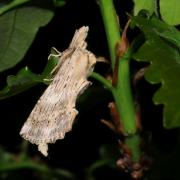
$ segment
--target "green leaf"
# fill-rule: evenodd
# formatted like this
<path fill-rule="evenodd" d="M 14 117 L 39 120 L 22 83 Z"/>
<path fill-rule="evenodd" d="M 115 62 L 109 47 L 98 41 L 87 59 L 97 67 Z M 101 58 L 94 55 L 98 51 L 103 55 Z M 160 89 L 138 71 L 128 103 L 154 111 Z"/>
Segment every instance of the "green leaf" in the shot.
<path fill-rule="evenodd" d="M 8 2 L 6 1 L 5 3 L 1 4 L 0 11 L 0 15 L 9 10 L 17 6 L 25 3 L 31 0 L 14 0 L 10 2 Z"/>
<path fill-rule="evenodd" d="M 148 10 L 151 15 L 155 10 L 155 4 L 154 0 L 134 0 L 134 15 L 137 15 L 139 12 L 140 11 L 144 9 L 144 10 Z"/>
<path fill-rule="evenodd" d="M 58 7 L 64 6 L 66 3 L 66 1 L 64 0 L 53 0 L 55 6 Z"/>
<path fill-rule="evenodd" d="M 172 1 L 166 0 L 160 0 L 160 12 L 162 19 L 166 22 L 171 25 L 176 25 L 180 24 L 180 1 L 178 0 L 170 0 Z"/>
<path fill-rule="evenodd" d="M 172 150 L 169 150 L 169 141 L 171 141 L 170 138 L 165 142 L 167 142 L 167 146 L 162 146 L 165 148 L 160 148 L 159 143 L 157 147 L 157 142 L 155 143 L 151 143 L 151 147 L 153 147 L 153 159 L 155 159 L 155 161 L 153 161 L 153 164 L 151 168 L 151 172 L 149 173 L 148 180 L 161 180 L 165 179 L 178 180 L 180 179 L 179 167 L 180 157 L 180 141 L 179 132 L 177 137 L 176 135 L 175 141 L 173 140 L 174 142 L 171 148 L 170 149 Z M 168 147 L 168 150 L 165 149 Z M 176 141 L 176 144 L 174 144 L 175 143 Z M 175 137 L 174 135 L 173 137 Z"/>
<path fill-rule="evenodd" d="M 101 168 L 106 167 L 113 168 L 113 169 L 117 168 L 116 165 L 116 161 L 118 160 L 120 152 L 119 153 L 119 149 L 117 145 L 111 145 L 105 144 L 100 147 L 99 152 L 100 158 L 96 161 L 89 167 L 88 172 L 89 179 L 93 179 L 93 176 L 94 172 Z"/>
<path fill-rule="evenodd" d="M 13 159 L 12 154 L 11 154 L 6 151 L 0 146 L 0 166 L 3 166 L 4 163 L 12 163 L 13 161 Z"/>
<path fill-rule="evenodd" d="M 153 100 L 155 104 L 164 104 L 164 109 L 163 111 L 164 115 L 163 124 L 164 122 L 164 127 L 169 128 L 180 127 L 180 113 L 179 109 L 180 105 L 180 83 L 179 79 L 180 75 L 180 50 L 179 45 L 180 41 L 179 36 L 179 32 L 175 32 L 173 37 L 170 29 L 172 28 L 173 32 L 175 29 L 164 23 L 159 20 L 155 19 L 148 20 L 144 18 L 140 17 L 135 17 L 131 20 L 133 20 L 140 29 L 144 32 L 146 39 L 145 43 L 141 47 L 134 56 L 135 59 L 139 61 L 145 61 L 150 63 L 150 66 L 145 74 L 145 78 L 152 84 L 157 83 L 161 83 L 161 88 L 154 94 Z M 175 40 L 177 34 L 176 42 Z"/>
<path fill-rule="evenodd" d="M 180 49 L 180 32 L 174 27 L 172 26 L 168 26 L 171 27 L 162 32 L 157 32 L 157 34 L 168 41 L 172 43 Z"/>
<path fill-rule="evenodd" d="M 22 8 L 10 11 L 4 14 L 0 17 L 0 25 L 1 23 L 0 30 L 0 72 L 1 72 L 10 68 L 14 66 L 19 62 L 21 61 L 34 39 L 38 31 L 39 27 L 44 26 L 50 21 L 53 16 L 53 12 L 49 10 L 35 7 L 24 7 Z"/>
<path fill-rule="evenodd" d="M 142 18 L 140 20 L 140 17 L 134 17 L 132 20 L 133 23 L 135 19 L 139 19 L 142 23 L 142 20 L 145 25 L 146 23 L 146 27 L 145 26 L 142 28 L 146 28 L 147 33 L 146 32 L 147 37 L 149 32 L 149 35 L 153 33 L 152 32 L 160 36 L 168 41 L 169 41 L 179 48 L 180 48 L 180 32 L 173 26 L 167 24 L 161 21 L 154 18 L 153 18 L 149 21 L 146 20 Z M 140 25 L 140 24 L 138 25 L 137 22 L 135 22 L 137 26 L 141 26 Z M 148 23 L 151 22 L 151 23 L 148 27 Z M 149 28 L 151 29 L 148 29 Z"/>
<path fill-rule="evenodd" d="M 35 74 L 28 69 L 28 67 L 26 67 L 22 69 L 18 72 L 16 76 L 12 75 L 8 76 L 7 79 L 7 84 L 0 92 L 0 100 L 13 96 L 26 90 L 38 84 L 39 83 L 43 83 L 47 84 L 51 81 L 44 81 L 50 79 L 51 73 L 51 72 L 54 68 L 56 66 L 57 62 L 58 59 L 53 57 L 49 59 L 47 64 L 42 74 L 40 75 Z"/>

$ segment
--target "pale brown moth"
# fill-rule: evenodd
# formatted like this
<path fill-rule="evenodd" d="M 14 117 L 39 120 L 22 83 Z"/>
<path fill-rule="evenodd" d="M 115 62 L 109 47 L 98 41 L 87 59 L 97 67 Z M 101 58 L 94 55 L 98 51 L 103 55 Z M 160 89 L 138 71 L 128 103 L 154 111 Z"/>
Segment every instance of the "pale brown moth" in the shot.
<path fill-rule="evenodd" d="M 86 50 L 87 45 L 85 41 L 88 31 L 88 27 L 83 27 L 76 31 L 68 49 L 63 52 L 58 54 L 59 58 L 59 61 L 52 73 L 55 74 L 53 80 L 40 98 L 26 121 L 21 129 L 20 134 L 23 138 L 37 145 L 38 145 L 38 149 L 43 155 L 47 156 L 48 147 L 48 143 L 55 143 L 56 140 L 64 138 L 66 132 L 70 131 L 72 127 L 72 124 L 78 112 L 75 108 L 76 99 L 91 83 L 86 79 L 91 73 L 96 62 L 96 58 L 90 51 Z"/>

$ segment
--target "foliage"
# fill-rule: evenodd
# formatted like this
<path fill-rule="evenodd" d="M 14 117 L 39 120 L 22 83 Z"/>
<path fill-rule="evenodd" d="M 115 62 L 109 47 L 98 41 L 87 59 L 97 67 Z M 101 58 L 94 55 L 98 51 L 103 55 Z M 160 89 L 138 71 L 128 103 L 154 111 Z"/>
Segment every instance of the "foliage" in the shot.
<path fill-rule="evenodd" d="M 180 24 L 180 12 L 179 14 L 180 8 L 180 4 L 178 0 L 174 0 L 170 2 L 171 1 L 165 0 L 162 1 L 162 0 L 160 2 L 160 12 L 163 20 L 169 24 L 172 25 L 176 25 Z"/>
<path fill-rule="evenodd" d="M 154 12 L 156 7 L 155 6 L 155 1 L 151 0 L 134 0 L 134 15 L 137 15 L 139 12 L 140 11 L 143 9 L 146 10 L 148 10 L 150 14 L 154 14 L 152 13 Z"/>
<path fill-rule="evenodd" d="M 37 32 L 40 27 L 45 25 L 51 20 L 53 16 L 53 12 L 49 10 L 39 8 L 35 7 L 23 7 L 19 9 L 12 10 L 0 16 L 0 24 L 3 24 L 0 29 L 0 33 L 4 35 L 0 37 L 0 50 L 1 48 L 0 57 L 0 61 L 1 65 L 0 68 L 0 72 L 1 72 L 10 68 L 14 66 L 19 62 L 20 62 L 26 53 L 29 47 L 33 41 Z"/>
<path fill-rule="evenodd" d="M 178 4 L 178 0 L 168 1 L 162 0 L 158 1 L 150 0 L 134 0 L 134 16 L 131 17 L 131 25 L 132 29 L 122 23 L 121 15 L 118 22 L 116 13 L 121 14 L 118 10 L 112 0 L 98 0 L 94 7 L 99 6 L 97 17 L 100 11 L 104 25 L 111 62 L 107 66 L 106 73 L 99 71 L 98 66 L 105 66 L 97 63 L 97 71 L 90 76 L 94 79 L 94 85 L 82 96 L 78 100 L 77 104 L 80 114 L 78 121 L 91 119 L 102 120 L 111 130 L 106 127 L 104 135 L 98 128 L 97 132 L 92 128 L 88 126 L 88 122 L 83 121 L 86 129 L 81 130 L 84 134 L 89 133 L 90 139 L 82 140 L 81 147 L 82 153 L 78 158 L 84 153 L 86 158 L 90 157 L 90 153 L 87 149 L 89 144 L 93 146 L 100 136 L 103 142 L 97 147 L 99 150 L 99 155 L 81 171 L 80 179 L 84 178 L 88 180 L 98 179 L 97 174 L 102 169 L 105 174 L 107 168 L 118 171 L 116 164 L 117 160 L 124 163 L 124 169 L 133 177 L 138 169 L 133 169 L 135 164 L 140 163 L 142 173 L 146 167 L 140 160 L 144 158 L 146 151 L 140 147 L 143 143 L 151 145 L 151 140 L 147 140 L 141 127 L 148 122 L 141 123 L 139 117 L 139 105 L 135 98 L 138 93 L 131 82 L 133 79 L 130 68 L 132 59 L 137 60 L 139 66 L 143 62 L 148 63 L 144 76 L 147 81 L 152 85 L 159 84 L 159 88 L 155 93 L 153 97 L 153 101 L 156 105 L 163 104 L 163 126 L 168 129 L 171 129 L 180 127 L 180 114 L 179 110 L 180 102 L 179 82 L 180 70 L 180 32 L 173 25 L 180 25 L 180 12 Z M 80 6 L 78 1 L 53 0 L 40 0 L 36 1 L 32 0 L 12 0 L 0 2 L 0 72 L 3 76 L 7 76 L 5 85 L 0 91 L 0 99 L 2 103 L 10 101 L 11 97 L 21 97 L 21 93 L 39 84 L 48 84 L 51 80 L 52 76 L 51 72 L 56 65 L 59 59 L 54 56 L 50 56 L 42 73 L 35 73 L 26 65 L 27 61 L 27 55 L 38 38 L 38 34 L 42 29 L 46 29 L 50 35 L 56 32 L 52 41 L 47 41 L 53 44 L 63 43 L 59 37 L 63 31 L 63 36 L 68 36 L 66 25 L 70 22 L 72 28 L 72 32 L 80 26 L 76 21 L 70 21 L 73 16 L 81 18 L 82 22 L 79 24 L 91 24 L 91 21 L 87 23 L 85 14 L 88 6 L 81 4 L 83 8 L 79 10 Z M 0 149 L 0 178 L 9 179 L 13 177 L 16 179 L 23 179 L 23 174 L 14 173 L 18 176 L 13 176 L 14 171 L 31 172 L 40 179 L 57 179 L 72 180 L 76 178 L 72 170 L 67 170 L 72 161 L 70 154 L 65 158 L 68 162 L 65 168 L 53 168 L 54 165 L 50 164 L 38 155 L 32 155 L 27 144 L 23 141 L 16 153 L 7 151 L 2 146 Z M 177 165 L 176 158 L 179 158 L 179 141 L 173 144 L 175 149 L 172 154 L 168 156 L 157 148 L 153 154 L 154 149 L 150 152 L 155 158 L 155 163 L 150 174 L 147 179 L 153 179 L 154 177 L 159 180 L 167 175 L 169 178 L 174 177 L 168 174 L 173 171 L 176 175 L 176 180 L 180 176 L 177 168 L 172 168 Z M 101 42 L 92 36 L 93 28 L 98 30 L 99 20 L 98 23 L 90 29 L 89 42 L 93 37 L 96 42 L 91 44 L 89 48 L 96 43 L 103 47 L 106 41 Z M 39 55 L 36 53 L 30 63 L 41 66 Z M 107 104 L 112 101 L 115 102 L 117 114 L 112 112 L 112 108 L 107 109 Z M 57 16 L 62 13 L 66 13 L 67 18 L 66 23 L 62 20 L 64 16 Z M 132 40 L 128 43 L 128 30 L 132 32 Z M 73 154 L 75 150 L 68 147 L 65 151 L 69 152 Z M 58 157 L 64 158 L 60 150 L 54 159 Z M 169 170 L 167 162 L 175 163 Z M 151 122 L 153 127 L 159 126 L 157 122 Z M 105 113 L 100 111 L 101 106 L 105 106 Z M 42 35 L 40 44 L 43 44 L 43 38 L 49 38 Z M 72 3 L 73 8 L 68 10 L 68 5 Z M 120 26 L 125 27 L 124 31 L 120 32 Z M 104 48 L 101 56 L 106 56 Z M 72 167 L 77 170 L 75 162 Z M 133 71 L 137 71 L 136 67 L 132 67 Z M 149 96 L 149 91 L 143 93 Z M 160 162 L 163 163 L 163 168 L 160 167 Z M 121 1 L 121 8 L 125 5 Z M 130 152 L 131 157 L 129 159 L 128 152 Z M 8 115 L 12 113 L 7 114 L 7 121 L 9 121 Z M 54 27 L 52 24 L 58 21 Z M 111 137 L 108 144 L 108 136 Z M 100 123 L 101 128 L 105 126 Z M 93 139 L 92 145 L 89 141 Z M 138 26 L 138 36 L 136 31 Z M 118 118 L 113 115 L 118 114 Z M 103 120 L 105 115 L 107 120 Z M 16 129 L 16 134 L 20 131 Z M 126 164 L 126 160 L 131 163 Z M 107 74 L 107 78 L 103 74 Z M 157 118 L 155 114 L 153 118 Z M 18 120 L 14 117 L 14 121 Z M 71 11 L 75 12 L 76 16 Z M 141 111 L 144 111 L 143 106 Z M 160 170 L 161 174 L 157 171 Z"/>
<path fill-rule="evenodd" d="M 17 6 L 25 3 L 29 1 L 30 0 L 14 0 L 12 1 L 8 2 L 10 1 L 2 2 L 1 1 L 0 15 L 1 15 L 7 11 L 12 9 L 13 8 Z"/>
<path fill-rule="evenodd" d="M 161 87 L 155 94 L 153 99 L 156 104 L 164 104 L 164 126 L 167 128 L 180 127 L 180 113 L 178 109 L 173 107 L 180 107 L 180 92 L 177 90 L 180 88 L 180 84 L 178 80 L 180 75 L 180 45 L 179 47 L 180 41 L 180 33 L 178 30 L 155 18 L 150 19 L 148 20 L 142 17 L 135 17 L 131 20 L 133 20 L 140 29 L 144 32 L 146 39 L 145 43 L 141 47 L 133 57 L 139 61 L 145 61 L 150 63 L 148 69 L 145 74 L 145 78 L 152 84 L 157 83 L 161 83 Z"/>
<path fill-rule="evenodd" d="M 22 69 L 18 72 L 16 76 L 12 75 L 9 75 L 7 78 L 7 84 L 0 92 L 0 100 L 13 96 L 34 86 L 38 84 L 39 83 L 49 83 L 45 80 L 47 79 L 47 80 L 51 78 L 51 72 L 57 63 L 57 59 L 51 57 L 48 62 L 42 74 L 35 74 L 30 71 L 28 67 L 26 67 Z"/>
<path fill-rule="evenodd" d="M 134 0 L 134 15 L 137 15 L 140 10 L 144 9 L 149 11 L 150 13 L 151 14 L 156 13 L 157 15 L 160 14 L 163 20 L 167 23 L 171 25 L 176 25 L 180 24 L 180 5 L 179 0 L 167 1 L 169 0 L 160 0 L 158 5 L 158 1 L 156 0 Z M 160 9 L 160 10 L 158 13 L 158 9 Z"/>

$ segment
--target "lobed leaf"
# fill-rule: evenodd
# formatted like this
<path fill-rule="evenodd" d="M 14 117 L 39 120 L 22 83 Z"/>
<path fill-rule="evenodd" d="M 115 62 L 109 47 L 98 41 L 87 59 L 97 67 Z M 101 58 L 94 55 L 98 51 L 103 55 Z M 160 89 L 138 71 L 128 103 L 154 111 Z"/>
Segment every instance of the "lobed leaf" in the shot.
<path fill-rule="evenodd" d="M 134 58 L 139 61 L 145 61 L 150 63 L 150 66 L 145 74 L 145 78 L 152 84 L 157 83 L 161 83 L 161 88 L 154 94 L 153 100 L 155 104 L 164 104 L 164 111 L 163 109 L 164 116 L 164 120 L 163 118 L 164 127 L 169 128 L 180 127 L 180 113 L 179 109 L 180 105 L 180 83 L 179 79 L 180 75 L 180 33 L 176 29 L 157 19 L 147 19 L 140 17 L 135 17 L 131 20 L 142 30 L 145 35 L 146 41 L 134 55 Z"/>

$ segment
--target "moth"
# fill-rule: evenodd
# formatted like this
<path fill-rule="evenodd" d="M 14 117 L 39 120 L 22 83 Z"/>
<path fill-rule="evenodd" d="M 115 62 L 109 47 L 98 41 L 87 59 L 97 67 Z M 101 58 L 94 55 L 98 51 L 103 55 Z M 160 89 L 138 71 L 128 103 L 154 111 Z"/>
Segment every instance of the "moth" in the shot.
<path fill-rule="evenodd" d="M 74 36 L 69 46 L 69 48 L 62 52 L 57 54 L 59 58 L 57 65 L 52 72 L 54 75 L 52 81 L 40 98 L 37 102 L 34 108 L 30 114 L 27 120 L 24 124 L 20 132 L 21 136 L 32 143 L 38 145 L 38 149 L 44 156 L 48 156 L 48 143 L 55 143 L 59 139 L 64 139 L 65 133 L 71 130 L 73 122 L 78 112 L 75 107 L 77 97 L 92 83 L 86 79 L 91 73 L 96 62 L 96 58 L 95 55 L 86 49 L 87 45 L 85 39 L 88 33 L 88 27 L 83 26 L 75 32 Z"/>

